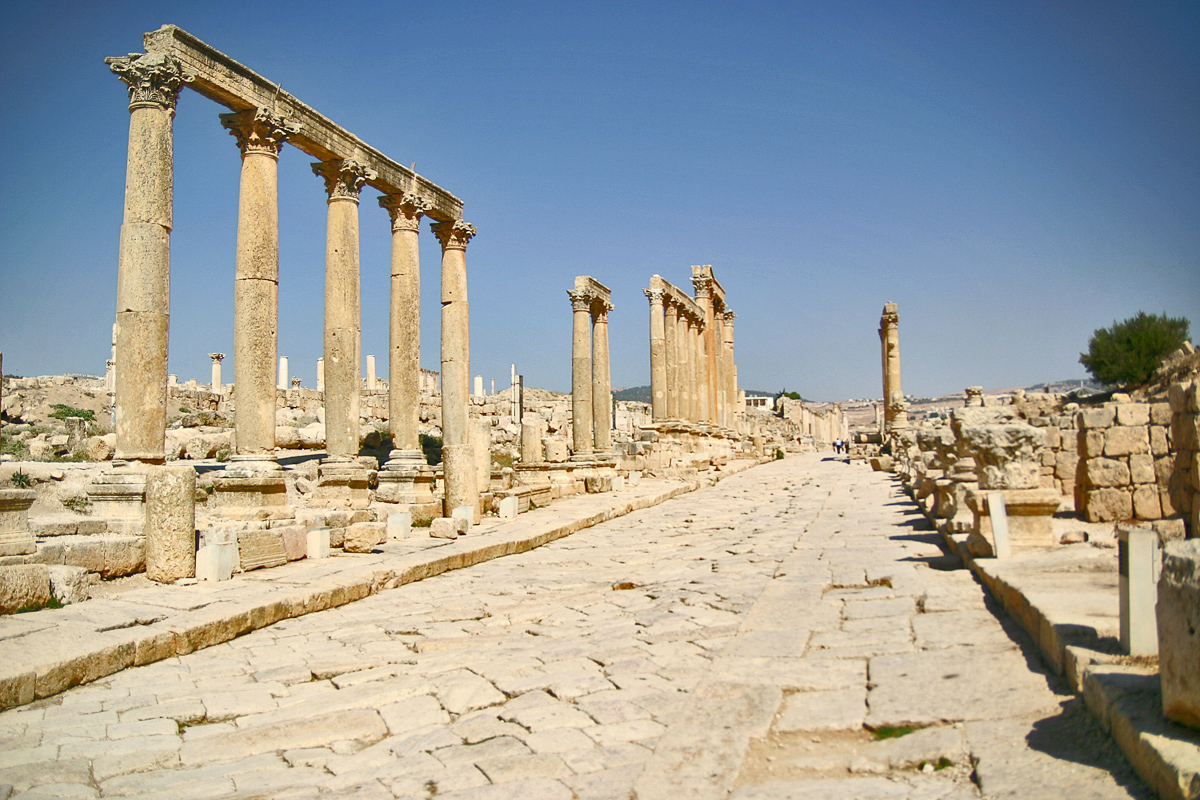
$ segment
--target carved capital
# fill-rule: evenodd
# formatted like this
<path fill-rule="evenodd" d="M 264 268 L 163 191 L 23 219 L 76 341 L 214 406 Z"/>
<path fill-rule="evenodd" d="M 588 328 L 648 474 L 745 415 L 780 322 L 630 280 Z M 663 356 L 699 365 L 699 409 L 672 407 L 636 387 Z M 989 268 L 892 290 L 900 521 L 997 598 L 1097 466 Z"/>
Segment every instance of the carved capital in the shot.
<path fill-rule="evenodd" d="M 658 305 L 662 306 L 664 299 L 664 292 L 660 289 L 644 289 L 643 292 L 648 297 L 649 301 L 652 306 Z"/>
<path fill-rule="evenodd" d="M 607 314 L 615 307 L 611 303 L 598 298 L 593 298 L 591 309 L 594 322 L 607 324 Z"/>
<path fill-rule="evenodd" d="M 730 310 L 725 310 L 722 315 L 724 323 L 728 326 L 732 326 L 737 314 Z"/>
<path fill-rule="evenodd" d="M 314 174 L 323 178 L 330 201 L 337 199 L 348 199 L 357 203 L 362 186 L 368 181 L 376 177 L 375 171 L 354 159 L 335 159 L 330 161 L 314 163 L 312 167 Z"/>
<path fill-rule="evenodd" d="M 712 284 L 713 280 L 711 276 L 698 276 L 692 278 L 696 299 L 698 300 L 711 298 L 712 290 Z"/>
<path fill-rule="evenodd" d="M 419 231 L 421 217 L 425 215 L 432 207 L 432 202 L 414 193 L 406 192 L 402 194 L 393 194 L 381 196 L 378 201 L 380 206 L 387 210 L 391 218 L 393 231 Z"/>
<path fill-rule="evenodd" d="M 441 243 L 443 250 L 455 249 L 465 250 L 468 243 L 476 234 L 476 228 L 462 220 L 458 219 L 451 222 L 436 222 L 431 227 L 433 232 Z"/>
<path fill-rule="evenodd" d="M 572 306 L 573 311 L 578 312 L 590 312 L 592 308 L 593 298 L 591 292 L 583 291 L 567 290 Z"/>
<path fill-rule="evenodd" d="M 127 56 L 105 58 L 111 69 L 129 88 L 130 110 L 138 108 L 157 108 L 174 111 L 180 88 L 185 84 L 194 80 L 194 76 L 186 75 L 179 60 L 167 54 L 144 54 L 132 53 Z"/>
<path fill-rule="evenodd" d="M 898 325 L 899 319 L 898 313 L 894 312 L 884 312 L 881 317 L 881 326 L 884 328 L 895 327 Z"/>
<path fill-rule="evenodd" d="M 277 159 L 284 142 L 290 137 L 300 132 L 301 126 L 296 122 L 263 108 L 258 108 L 220 115 L 221 124 L 235 137 L 243 157 L 249 154 L 264 154 Z"/>

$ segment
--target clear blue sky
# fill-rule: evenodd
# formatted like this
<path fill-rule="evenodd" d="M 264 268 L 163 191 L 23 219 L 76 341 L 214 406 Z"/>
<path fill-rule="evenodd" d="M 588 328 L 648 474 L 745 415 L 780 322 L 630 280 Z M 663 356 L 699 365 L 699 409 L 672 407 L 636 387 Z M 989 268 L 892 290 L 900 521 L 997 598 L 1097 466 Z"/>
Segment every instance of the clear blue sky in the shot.
<path fill-rule="evenodd" d="M 569 392 L 571 313 L 566 291 L 577 274 L 590 274 L 613 289 L 612 377 L 615 387 L 648 384 L 648 302 L 641 292 L 654 272 L 686 288 L 692 264 L 712 264 L 737 316 L 737 358 L 743 388 L 797 390 L 816 400 L 880 395 L 878 317 L 886 300 L 900 304 L 903 390 L 919 396 L 1085 376 L 1076 359 L 1094 329 L 1143 311 L 1187 317 L 1200 336 L 1200 4 L 1143 2 L 469 3 L 65 3 L 9 3 L 0 35 L 0 104 L 7 153 L 0 165 L 0 348 L 10 374 L 103 373 L 114 310 L 128 122 L 125 88 L 102 59 L 141 50 L 141 33 L 174 23 L 247 65 L 391 156 L 459 196 L 479 233 L 468 249 L 473 371 L 504 387 L 514 361 L 529 385 Z M 232 352 L 233 269 L 239 160 L 235 142 L 217 122 L 221 107 L 185 89 L 176 116 L 175 230 L 173 235 L 170 371 L 207 381 L 210 351 Z M 280 161 L 281 256 L 280 351 L 309 386 L 322 348 L 325 197 L 304 153 L 287 146 Z M 389 225 L 369 189 L 362 204 L 363 352 L 376 354 L 386 375 Z M 427 228 L 422 234 L 423 366 L 438 369 L 439 245 Z"/>

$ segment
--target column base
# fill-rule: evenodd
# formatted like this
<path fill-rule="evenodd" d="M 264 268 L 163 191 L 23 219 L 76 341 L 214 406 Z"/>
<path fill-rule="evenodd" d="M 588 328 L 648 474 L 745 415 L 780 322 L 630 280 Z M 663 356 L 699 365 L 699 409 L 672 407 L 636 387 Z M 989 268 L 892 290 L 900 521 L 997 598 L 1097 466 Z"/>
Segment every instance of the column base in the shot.
<path fill-rule="evenodd" d="M 418 505 L 430 504 L 435 502 L 433 490 L 435 479 L 434 470 L 425 461 L 419 451 L 404 451 L 393 450 L 387 461 L 378 472 L 378 484 L 374 498 L 378 502 Z"/>
<path fill-rule="evenodd" d="M 356 460 L 346 459 L 329 459 L 321 463 L 318 469 L 318 481 L 310 505 L 318 507 L 329 507 L 353 509 L 367 509 L 371 501 L 371 491 L 369 487 L 370 472 Z"/>
<path fill-rule="evenodd" d="M 269 454 L 236 454 L 218 477 L 214 477 L 212 503 L 214 516 L 222 519 L 239 520 L 273 520 L 294 518 L 295 513 L 288 503 L 285 479 L 280 466 Z"/>
<path fill-rule="evenodd" d="M 36 490 L 0 489 L 0 556 L 25 555 L 35 553 L 37 549 L 36 541 L 28 523 L 28 511 L 36 499 Z"/>
<path fill-rule="evenodd" d="M 1062 498 L 1055 489 L 1038 488 L 1034 489 L 1003 489 L 1011 550 L 1013 554 L 1032 549 L 1051 548 L 1059 545 L 1053 534 L 1052 520 Z M 995 546 L 990 514 L 986 500 L 987 493 L 995 490 L 978 489 L 967 492 L 965 500 L 973 516 L 973 528 L 966 543 L 972 555 L 986 557 L 995 556 Z"/>
<path fill-rule="evenodd" d="M 574 453 L 570 456 L 569 461 L 576 464 L 588 464 L 595 460 L 595 455 L 589 451 L 590 452 L 578 453 Z"/>
<path fill-rule="evenodd" d="M 104 471 L 89 484 L 86 491 L 95 516 L 108 520 L 130 524 L 140 534 L 145 521 L 145 495 L 146 473 L 138 471 L 139 462 L 116 464 L 112 469 Z"/>

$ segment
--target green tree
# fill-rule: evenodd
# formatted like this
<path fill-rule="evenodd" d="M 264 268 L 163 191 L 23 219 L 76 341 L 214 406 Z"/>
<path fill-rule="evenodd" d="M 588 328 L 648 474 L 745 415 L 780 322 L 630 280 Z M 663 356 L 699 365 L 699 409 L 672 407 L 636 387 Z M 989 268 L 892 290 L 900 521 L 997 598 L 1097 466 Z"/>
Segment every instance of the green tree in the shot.
<path fill-rule="evenodd" d="M 1162 358 L 1182 345 L 1189 337 L 1189 321 L 1185 318 L 1176 318 L 1140 312 L 1135 316 L 1120 322 L 1114 322 L 1112 326 L 1095 330 L 1088 342 L 1088 352 L 1080 354 L 1079 361 L 1095 379 L 1107 384 L 1136 385 L 1149 382 L 1158 363 Z"/>

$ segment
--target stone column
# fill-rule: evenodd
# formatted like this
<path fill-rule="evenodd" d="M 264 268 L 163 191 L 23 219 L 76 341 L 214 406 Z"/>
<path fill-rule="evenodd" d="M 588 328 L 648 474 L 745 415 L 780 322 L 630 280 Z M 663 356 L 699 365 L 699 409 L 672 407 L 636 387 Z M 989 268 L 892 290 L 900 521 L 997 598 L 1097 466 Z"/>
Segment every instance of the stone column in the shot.
<path fill-rule="evenodd" d="M 704 355 L 699 365 L 699 377 L 701 402 L 700 421 L 715 425 L 717 421 L 717 348 L 715 307 L 712 292 L 713 277 L 709 274 L 704 274 L 698 271 L 707 268 L 693 267 L 693 284 L 695 295 L 703 316 L 700 332 L 699 350 Z"/>
<path fill-rule="evenodd" d="M 419 231 L 421 219 L 431 207 L 430 202 L 414 193 L 381 196 L 378 203 L 389 212 L 392 224 L 390 327 L 388 392 L 389 412 L 389 427 L 394 447 L 379 474 L 378 500 L 421 506 L 414 518 L 434 517 L 441 510 L 433 508 L 433 471 L 426 462 L 420 444 L 420 302 Z"/>
<path fill-rule="evenodd" d="M 725 366 L 724 318 L 722 311 L 716 310 L 714 314 L 714 321 L 715 329 L 713 339 L 713 345 L 714 351 L 712 360 L 713 368 L 713 392 L 715 412 L 713 419 L 716 426 L 720 428 L 727 428 L 726 413 Z"/>
<path fill-rule="evenodd" d="M 169 305 L 169 242 L 172 225 L 173 183 L 173 117 L 179 89 L 188 81 L 177 58 L 164 54 L 134 54 L 105 60 L 115 74 L 129 86 L 130 124 L 125 199 L 118 268 L 115 385 L 116 444 L 114 462 L 134 461 L 158 464 L 165 460 L 166 393 Z"/>
<path fill-rule="evenodd" d="M 699 423 L 701 419 L 702 400 L 700 383 L 702 376 L 700 365 L 701 348 L 700 343 L 700 319 L 690 317 L 687 321 L 688 327 L 687 345 L 688 349 L 688 384 L 690 396 L 687 420 L 695 424 Z"/>
<path fill-rule="evenodd" d="M 737 315 L 732 311 L 727 309 L 722 314 L 723 324 L 722 328 L 724 369 L 723 373 L 725 404 L 725 418 L 724 423 L 727 428 L 737 431 L 738 426 L 737 414 L 738 398 L 738 389 L 736 381 L 736 370 L 734 354 L 734 321 Z"/>
<path fill-rule="evenodd" d="M 367 369 L 366 390 L 373 393 L 377 388 L 376 365 L 375 355 L 366 355 Z"/>
<path fill-rule="evenodd" d="M 607 314 L 613 307 L 610 303 L 599 301 L 593 304 L 593 322 L 592 340 L 593 350 L 592 365 L 593 434 L 594 456 L 598 458 L 609 458 L 612 450 L 612 399 Z"/>
<path fill-rule="evenodd" d="M 592 371 L 592 320 L 591 316 L 592 298 L 588 293 L 568 290 L 573 310 L 572 367 L 572 411 L 573 451 L 572 460 L 586 461 L 591 459 L 593 438 L 592 429 L 593 402 L 592 397 L 593 380 Z"/>
<path fill-rule="evenodd" d="M 884 364 L 885 414 L 885 425 L 888 430 L 895 428 L 906 428 L 908 424 L 907 413 L 901 388 L 898 331 L 898 319 L 897 304 L 889 302 L 885 306 L 881 317 L 880 334 Z"/>
<path fill-rule="evenodd" d="M 679 322 L 678 317 L 678 306 L 667 297 L 664 301 L 664 317 L 665 363 L 665 418 L 670 419 L 679 419 L 679 368 L 678 335 Z"/>
<path fill-rule="evenodd" d="M 678 419 L 684 422 L 691 422 L 693 388 L 691 384 L 692 365 L 691 360 L 692 347 L 691 342 L 691 329 L 685 307 L 680 306 L 677 312 L 677 332 L 676 341 L 678 356 L 677 374 L 678 378 L 678 397 L 677 401 Z"/>
<path fill-rule="evenodd" d="M 442 246 L 441 297 L 442 306 L 441 329 L 441 353 L 443 456 L 445 480 L 444 515 L 450 516 L 454 508 L 464 505 L 472 506 L 478 515 L 478 488 L 475 481 L 474 459 L 469 439 L 468 416 L 470 368 L 469 357 L 469 314 L 465 249 L 470 240 L 476 233 L 475 227 L 461 220 L 434 223 L 432 227 Z"/>
<path fill-rule="evenodd" d="M 659 289 L 645 289 L 644 291 L 650 302 L 650 345 L 652 416 L 655 423 L 666 418 L 666 383 L 667 365 L 665 324 L 663 302 L 663 291 Z"/>
<path fill-rule="evenodd" d="M 287 390 L 289 384 L 289 362 L 288 357 L 284 356 L 279 358 L 279 364 L 277 374 L 277 389 Z"/>
<path fill-rule="evenodd" d="M 236 404 L 235 408 L 236 452 L 233 463 L 246 460 L 274 462 L 277 371 L 278 307 L 278 156 L 285 140 L 299 131 L 299 126 L 264 108 L 221 115 L 221 122 L 236 139 L 242 156 L 235 275 L 235 308 L 234 331 Z"/>
<path fill-rule="evenodd" d="M 319 358 L 317 361 L 317 391 L 324 392 L 325 388 L 325 381 L 324 358 Z"/>
<path fill-rule="evenodd" d="M 208 355 L 212 361 L 210 391 L 216 394 L 221 394 L 223 391 L 222 374 L 222 368 L 221 364 L 226 354 L 222 353 L 209 353 Z"/>
<path fill-rule="evenodd" d="M 360 288 L 358 204 L 361 187 L 374 176 L 374 172 L 354 159 L 336 159 L 311 165 L 314 173 L 323 179 L 328 197 L 326 264 L 324 355 L 326 384 L 324 396 L 327 456 L 319 472 L 317 499 L 336 505 L 366 505 L 369 495 L 366 485 L 367 471 L 358 467 L 360 376 Z"/>
<path fill-rule="evenodd" d="M 697 422 L 709 426 L 709 419 L 711 399 L 709 380 L 709 364 L 706 339 L 707 335 L 707 329 L 702 320 L 697 325 L 696 340 L 697 355 L 696 366 L 697 375 L 696 379 L 698 391 L 697 414 Z"/>

